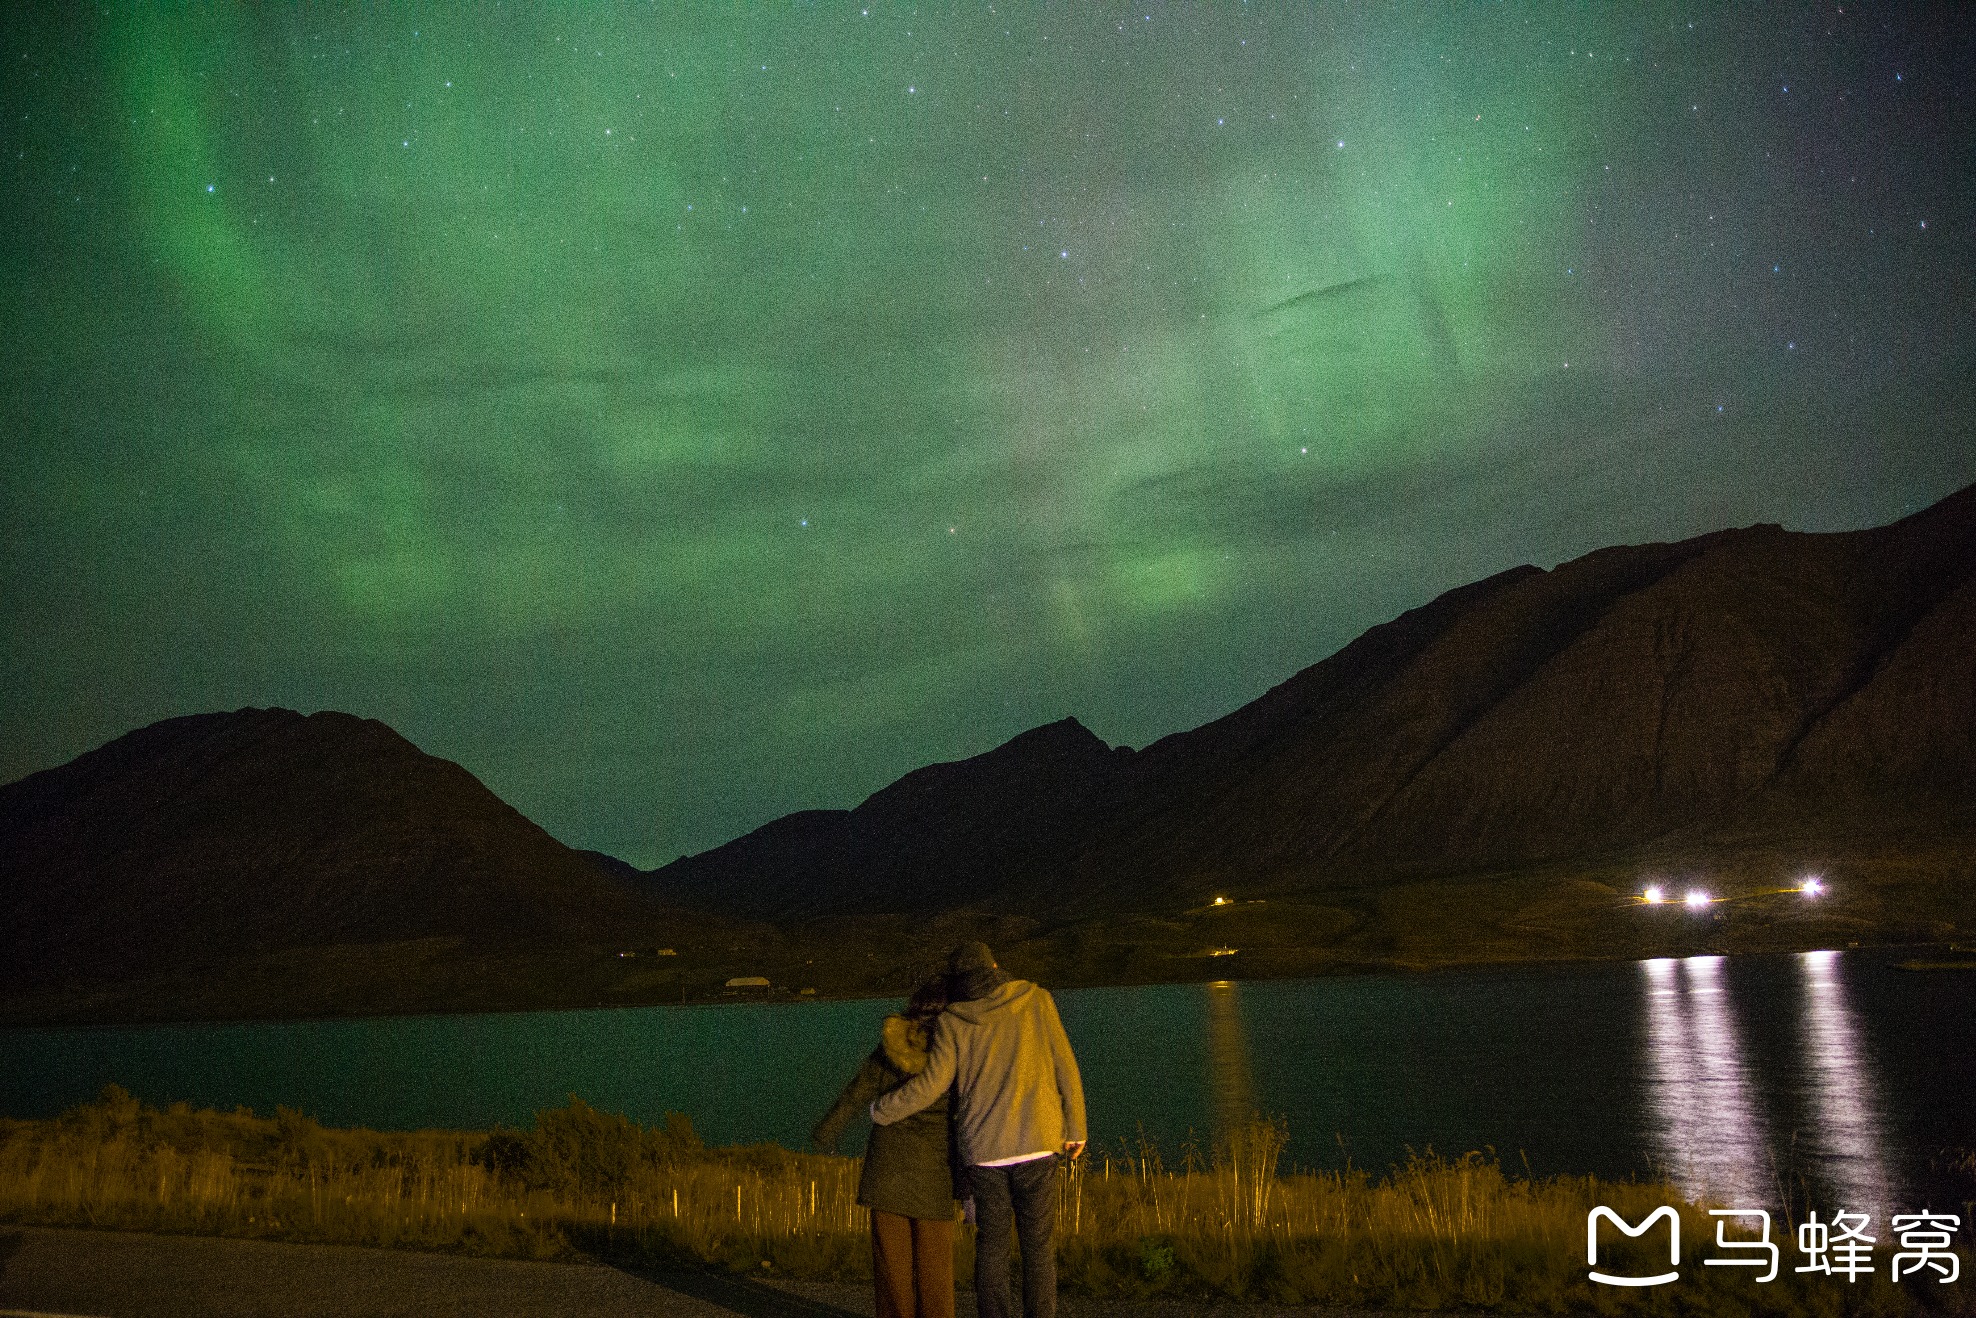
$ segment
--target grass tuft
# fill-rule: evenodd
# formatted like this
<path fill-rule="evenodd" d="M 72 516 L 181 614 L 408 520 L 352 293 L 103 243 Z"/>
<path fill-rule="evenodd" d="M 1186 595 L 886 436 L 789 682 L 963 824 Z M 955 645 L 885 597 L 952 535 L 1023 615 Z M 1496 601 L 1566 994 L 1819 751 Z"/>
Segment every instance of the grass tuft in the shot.
<path fill-rule="evenodd" d="M 0 1121 L 0 1221 L 417 1248 L 516 1258 L 599 1257 L 820 1280 L 869 1278 L 868 1216 L 855 1202 L 859 1161 L 762 1145 L 709 1150 L 679 1113 L 651 1128 L 581 1102 L 539 1113 L 531 1130 L 392 1132 L 329 1128 L 286 1108 L 273 1114 L 147 1107 L 113 1085 L 97 1100 L 49 1121 Z M 1745 1270 L 1701 1267 L 1715 1230 L 1705 1206 L 1687 1203 L 1666 1183 L 1508 1176 L 1493 1157 L 1417 1155 L 1377 1179 L 1364 1171 L 1284 1171 L 1287 1131 L 1280 1121 L 1256 1120 L 1205 1153 L 1190 1145 L 1174 1170 L 1148 1140 L 1063 1167 L 1058 1240 L 1060 1285 L 1106 1299 L 1177 1298 L 1510 1312 L 1751 1316 L 1976 1312 L 1976 1272 L 1965 1255 L 1960 1285 L 1884 1281 L 1892 1234 L 1882 1232 L 1881 1273 L 1860 1283 L 1791 1274 L 1793 1251 L 1780 1222 L 1785 1275 L 1759 1286 Z M 1662 1203 L 1678 1206 L 1685 1249 L 1682 1281 L 1653 1291 L 1619 1291 L 1588 1283 L 1584 1258 L 1587 1212 L 1603 1203 L 1635 1222 Z M 1607 1267 L 1659 1270 L 1615 1241 Z M 972 1231 L 962 1231 L 956 1267 L 964 1278 L 971 1267 Z"/>

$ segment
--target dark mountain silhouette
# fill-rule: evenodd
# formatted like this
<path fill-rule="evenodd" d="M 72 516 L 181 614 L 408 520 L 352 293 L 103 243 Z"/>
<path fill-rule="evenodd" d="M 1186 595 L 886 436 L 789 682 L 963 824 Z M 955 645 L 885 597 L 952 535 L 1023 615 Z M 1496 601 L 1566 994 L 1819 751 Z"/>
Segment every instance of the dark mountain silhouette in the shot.
<path fill-rule="evenodd" d="M 1110 748 L 1071 720 L 1033 730 L 979 757 L 917 770 L 850 811 L 792 814 L 724 846 L 651 872 L 657 890 L 706 907 L 781 918 L 878 910 L 930 912 L 968 906 L 1072 916 L 1190 901 L 1226 884 L 1252 891 L 1311 892 L 1378 879 L 1502 872 L 1563 861 L 1775 847 L 1782 838 L 1839 842 L 1900 834 L 1921 843 L 1976 835 L 1976 486 L 1887 528 L 1809 535 L 1764 525 L 1673 543 L 1605 549 L 1547 571 L 1525 566 L 1454 591 L 1379 627 L 1228 716 L 1135 752 Z"/>
<path fill-rule="evenodd" d="M 657 872 L 660 892 L 685 896 L 740 914 L 781 919 L 871 911 L 927 911 L 975 904 L 976 895 L 999 888 L 1011 872 L 1047 872 L 1080 844 L 1109 799 L 1129 750 L 1114 750 L 1071 717 L 1028 731 L 979 757 L 920 768 L 876 793 L 854 809 L 805 811 L 786 816 L 718 849 L 683 859 Z"/>
<path fill-rule="evenodd" d="M 578 850 L 577 854 L 607 875 L 620 882 L 637 886 L 645 873 L 631 863 L 606 853 L 593 850 Z"/>
<path fill-rule="evenodd" d="M 781 992 L 870 993 L 910 986 L 954 939 L 986 936 L 1019 971 L 1068 985 L 1564 956 L 1627 956 L 1953 938 L 1976 926 L 1976 486 L 1894 525 L 1844 534 L 1796 534 L 1765 525 L 1668 544 L 1606 549 L 1546 571 L 1524 566 L 1453 591 L 1378 628 L 1225 717 L 1136 751 L 1111 747 L 1071 718 L 1033 729 L 978 757 L 917 769 L 850 810 L 804 811 L 652 872 L 562 846 L 455 764 L 426 755 L 383 724 L 336 713 L 253 710 L 170 719 L 0 789 L 0 1018 L 22 1021 L 458 1010 L 718 998 L 730 976 L 766 976 Z M 1643 870 L 1687 866 L 1746 877 L 1752 901 L 1695 922 L 1644 921 L 1626 898 Z M 1767 902 L 1781 868 L 1809 859 L 1851 867 L 1832 902 Z M 1211 892 L 1268 899 L 1203 906 Z"/>
<path fill-rule="evenodd" d="M 10 987 L 176 973 L 299 948 L 399 944 L 430 940 L 478 953 L 655 942 L 677 919 L 550 837 L 456 764 L 427 755 L 382 723 L 342 714 L 250 709 L 171 719 L 126 735 L 69 763 L 0 788 L 0 975 Z"/>

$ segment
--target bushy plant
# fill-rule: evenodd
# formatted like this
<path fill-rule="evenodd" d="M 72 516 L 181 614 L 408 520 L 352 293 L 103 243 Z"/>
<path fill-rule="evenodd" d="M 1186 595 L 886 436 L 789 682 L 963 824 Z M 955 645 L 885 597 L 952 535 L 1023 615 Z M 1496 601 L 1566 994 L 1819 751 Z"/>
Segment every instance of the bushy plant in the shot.
<path fill-rule="evenodd" d="M 663 1127 L 648 1128 L 619 1114 L 601 1112 L 572 1094 L 568 1107 L 538 1111 L 534 1128 L 526 1133 L 498 1129 L 476 1145 L 472 1159 L 513 1185 L 551 1195 L 617 1202 L 638 1177 L 704 1154 L 704 1147 L 685 1114 L 668 1113 Z"/>

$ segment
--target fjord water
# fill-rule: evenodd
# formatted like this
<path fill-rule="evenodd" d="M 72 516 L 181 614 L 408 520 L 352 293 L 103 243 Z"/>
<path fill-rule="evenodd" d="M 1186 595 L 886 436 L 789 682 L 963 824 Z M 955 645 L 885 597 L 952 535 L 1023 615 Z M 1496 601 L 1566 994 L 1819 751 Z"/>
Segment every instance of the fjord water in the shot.
<path fill-rule="evenodd" d="M 1976 1143 L 1976 973 L 1900 970 L 1879 954 L 1816 952 L 1780 957 L 1713 957 L 1309 980 L 1066 990 L 1056 996 L 1082 1065 L 1096 1141 L 1114 1147 L 1150 1140 L 1176 1165 L 1190 1136 L 1205 1151 L 1220 1130 L 1256 1111 L 1286 1118 L 1296 1165 L 1383 1170 L 1414 1152 L 1492 1149 L 1510 1170 L 1626 1176 L 1661 1170 L 1687 1191 L 1745 1203 L 1814 1198 L 1889 1212 L 1976 1199 L 1976 1177 L 1949 1165 Z M 0 1031 L 0 1114 L 46 1117 L 117 1082 L 152 1104 L 301 1109 L 328 1124 L 392 1128 L 517 1126 L 571 1096 L 649 1122 L 683 1110 L 711 1143 L 777 1141 L 797 1148 L 874 1040 L 887 1000 L 128 1028 Z"/>

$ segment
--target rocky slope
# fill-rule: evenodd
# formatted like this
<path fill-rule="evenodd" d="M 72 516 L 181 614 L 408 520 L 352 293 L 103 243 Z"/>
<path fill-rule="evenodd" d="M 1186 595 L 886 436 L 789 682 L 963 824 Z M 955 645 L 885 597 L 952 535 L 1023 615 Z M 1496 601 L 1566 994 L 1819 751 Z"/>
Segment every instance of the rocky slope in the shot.
<path fill-rule="evenodd" d="M 1031 731 L 980 757 L 917 771 L 850 811 L 795 815 L 651 874 L 660 892 L 711 906 L 781 917 L 870 910 L 933 911 L 965 906 L 1085 915 L 1191 901 L 1224 886 L 1289 893 L 1390 878 L 1515 871 L 1555 863 L 1774 848 L 1785 836 L 1832 847 L 1901 830 L 1939 851 L 1976 831 L 1976 487 L 1889 527 L 1842 534 L 1800 534 L 1765 525 L 1669 544 L 1606 549 L 1546 571 L 1524 566 L 1457 590 L 1382 626 L 1224 718 L 1135 752 L 1110 748 L 1070 720 Z"/>
<path fill-rule="evenodd" d="M 1072 718 L 1025 732 L 1000 747 L 963 762 L 930 765 L 906 775 L 851 810 L 801 812 L 783 817 L 721 848 L 680 860 L 657 872 L 659 891 L 753 917 L 800 918 L 822 914 L 942 910 L 976 904 L 976 895 L 1002 886 L 1008 873 L 1048 873 L 1078 846 L 1107 808 L 1130 750 L 1114 750 Z"/>

